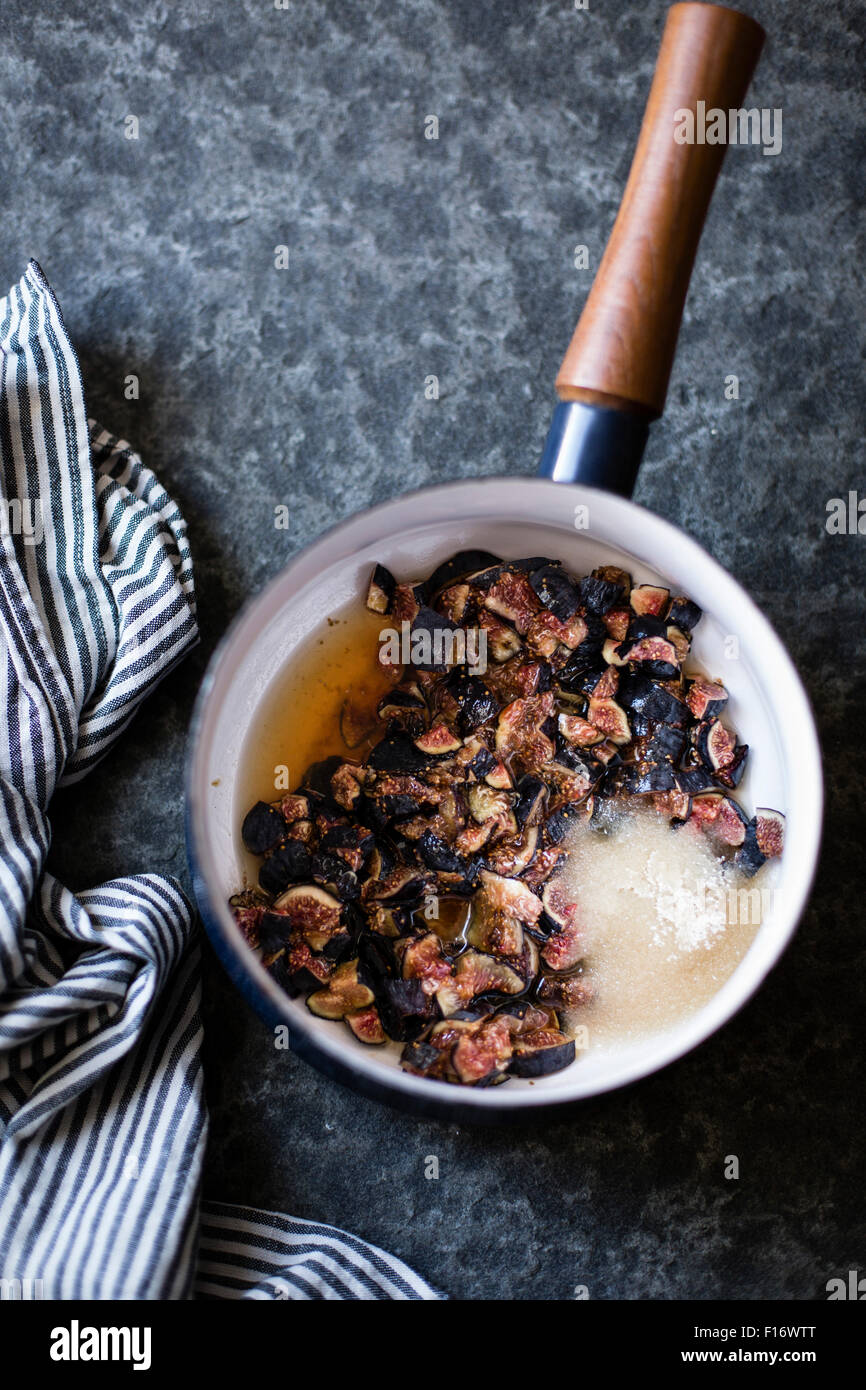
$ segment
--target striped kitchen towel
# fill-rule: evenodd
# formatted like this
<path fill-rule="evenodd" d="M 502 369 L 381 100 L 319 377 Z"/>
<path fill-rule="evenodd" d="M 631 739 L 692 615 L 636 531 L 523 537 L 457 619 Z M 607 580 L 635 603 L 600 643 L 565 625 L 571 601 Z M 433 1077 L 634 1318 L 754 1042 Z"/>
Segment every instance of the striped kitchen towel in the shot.
<path fill-rule="evenodd" d="M 135 874 L 74 894 L 43 869 L 50 836 L 48 809 L 54 789 L 83 777 L 119 736 L 143 698 L 197 640 L 192 568 L 185 524 L 177 507 L 130 447 L 87 420 L 79 367 L 55 299 L 37 263 L 0 303 L 0 975 L 0 1297 L 35 1288 L 44 1298 L 121 1299 L 248 1298 L 335 1299 L 433 1299 L 438 1295 L 399 1260 L 334 1228 L 245 1208 L 199 1202 L 206 1122 L 202 1083 L 199 961 L 192 908 L 177 880 L 153 873 Z"/>

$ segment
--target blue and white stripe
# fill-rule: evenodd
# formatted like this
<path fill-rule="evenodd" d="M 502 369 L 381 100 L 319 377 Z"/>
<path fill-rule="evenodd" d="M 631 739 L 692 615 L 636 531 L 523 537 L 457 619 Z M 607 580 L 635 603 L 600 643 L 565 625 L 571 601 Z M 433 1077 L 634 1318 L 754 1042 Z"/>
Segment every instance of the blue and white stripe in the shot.
<path fill-rule="evenodd" d="M 35 261 L 0 305 L 0 502 L 8 519 L 11 505 L 29 501 L 40 506 L 42 538 L 4 525 L 0 537 L 0 1069 L 0 1280 L 40 1281 L 43 1297 L 87 1299 L 283 1298 L 300 1299 L 430 1299 L 438 1296 L 402 1262 L 336 1229 L 275 1214 L 199 1201 L 206 1123 L 202 1081 L 199 958 L 192 907 L 176 879 L 138 873 L 74 895 L 43 868 L 50 836 L 48 807 L 55 788 L 79 780 L 104 755 L 154 686 L 197 640 L 192 565 L 184 520 L 174 502 L 127 444 L 87 421 L 80 372 L 56 300 Z"/>

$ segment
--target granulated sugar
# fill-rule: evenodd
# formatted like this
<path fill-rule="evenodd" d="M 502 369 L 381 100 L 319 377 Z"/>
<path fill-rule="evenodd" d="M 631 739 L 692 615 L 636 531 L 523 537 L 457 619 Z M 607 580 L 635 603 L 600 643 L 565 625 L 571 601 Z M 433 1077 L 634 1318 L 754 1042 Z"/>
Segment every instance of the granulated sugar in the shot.
<path fill-rule="evenodd" d="M 715 852 L 710 838 L 696 826 L 689 825 L 676 829 L 651 809 L 622 816 L 603 832 L 582 824 L 570 835 L 565 880 L 577 905 L 586 947 L 586 972 L 595 985 L 596 1001 L 574 1021 L 587 1025 L 590 1047 L 630 1041 L 658 1032 L 697 1011 L 731 975 L 751 944 L 767 905 L 767 869 L 752 879 L 745 879 Z"/>

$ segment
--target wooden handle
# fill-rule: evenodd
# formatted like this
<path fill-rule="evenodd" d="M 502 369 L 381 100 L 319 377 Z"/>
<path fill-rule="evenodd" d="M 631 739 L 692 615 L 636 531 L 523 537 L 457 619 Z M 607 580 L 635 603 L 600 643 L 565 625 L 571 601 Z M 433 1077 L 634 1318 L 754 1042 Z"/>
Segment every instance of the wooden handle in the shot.
<path fill-rule="evenodd" d="M 738 109 L 747 90 L 763 44 L 764 30 L 751 18 L 716 4 L 678 3 L 669 12 L 646 111 L 623 199 L 603 259 L 555 383 L 561 398 L 641 412 L 653 417 L 662 413 L 687 289 L 706 213 L 727 145 L 677 143 L 675 129 L 684 130 L 674 113 L 705 103 L 705 111 Z"/>

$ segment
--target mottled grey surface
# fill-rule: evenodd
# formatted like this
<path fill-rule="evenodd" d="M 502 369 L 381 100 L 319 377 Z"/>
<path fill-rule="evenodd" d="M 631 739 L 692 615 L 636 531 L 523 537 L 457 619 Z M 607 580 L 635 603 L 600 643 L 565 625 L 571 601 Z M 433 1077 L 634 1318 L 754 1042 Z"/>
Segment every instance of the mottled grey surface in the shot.
<path fill-rule="evenodd" d="M 586 242 L 596 266 L 623 187 L 666 9 L 661 0 L 573 7 L 566 1 L 416 0 L 400 3 L 246 0 L 228 5 L 7 0 L 0 21 L 3 110 L 1 279 L 5 286 L 35 254 L 59 295 L 80 354 L 92 413 L 133 440 L 186 510 L 195 554 L 203 645 L 144 708 L 121 744 L 84 786 L 57 799 L 53 867 L 75 887 L 124 871 L 163 868 L 184 876 L 181 768 L 190 706 L 207 657 L 229 618 L 292 554 L 334 519 L 431 480 L 533 470 L 551 414 L 553 376 L 592 275 L 573 268 L 573 246 Z M 747 148 L 731 151 L 701 246 L 665 419 L 653 435 L 636 498 L 690 531 L 752 591 L 785 637 L 813 696 L 824 739 L 829 800 L 824 859 L 812 905 L 793 946 L 760 995 L 717 1037 L 660 1076 L 583 1107 L 570 1121 L 491 1133 L 414 1120 L 358 1098 L 281 1053 L 209 958 L 205 979 L 212 1130 L 207 1181 L 210 1194 L 338 1223 L 399 1253 L 455 1298 L 569 1298 L 580 1283 L 596 1298 L 820 1297 L 829 1276 L 866 1265 L 862 1208 L 863 824 L 864 536 L 827 536 L 825 499 L 866 485 L 863 462 L 863 11 L 857 0 L 751 0 L 770 37 L 752 94 L 756 105 L 784 108 L 784 151 L 774 159 Z M 273 505 L 291 505 L 292 531 L 273 530 Z M 741 400 L 723 400 L 725 374 L 740 375 Z M 424 376 L 440 376 L 441 400 L 424 401 Z M 723 1157 L 740 1156 L 740 1181 L 724 1181 Z M 424 1157 L 439 1156 L 440 1180 L 424 1180 Z M 424 140 L 426 115 L 439 115 L 439 141 Z M 290 247 L 289 270 L 274 269 L 274 247 Z M 128 374 L 140 377 L 140 400 L 124 399 Z M 139 140 L 124 137 L 127 115 L 139 117 Z"/>

